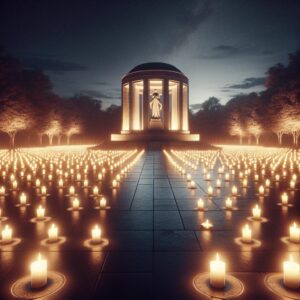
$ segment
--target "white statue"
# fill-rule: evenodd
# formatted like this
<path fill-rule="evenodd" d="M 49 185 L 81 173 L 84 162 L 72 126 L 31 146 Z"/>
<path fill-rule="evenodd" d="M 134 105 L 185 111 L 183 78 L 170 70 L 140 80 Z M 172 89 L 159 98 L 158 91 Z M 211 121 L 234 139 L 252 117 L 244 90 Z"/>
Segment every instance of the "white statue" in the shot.
<path fill-rule="evenodd" d="M 152 96 L 152 100 L 150 102 L 151 114 L 151 118 L 158 119 L 160 119 L 160 112 L 162 109 L 162 104 L 161 104 L 159 95 L 157 91 L 155 91 Z"/>

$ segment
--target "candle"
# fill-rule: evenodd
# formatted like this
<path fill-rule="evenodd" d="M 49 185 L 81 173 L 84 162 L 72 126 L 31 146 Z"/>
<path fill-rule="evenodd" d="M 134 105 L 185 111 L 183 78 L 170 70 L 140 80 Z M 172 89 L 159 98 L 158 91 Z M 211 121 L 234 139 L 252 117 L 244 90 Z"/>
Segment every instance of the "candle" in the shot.
<path fill-rule="evenodd" d="M 246 224 L 242 229 L 242 242 L 245 243 L 251 243 L 252 241 L 252 231 L 248 224 Z"/>
<path fill-rule="evenodd" d="M 244 188 L 246 188 L 248 184 L 248 180 L 246 178 L 242 181 L 244 182 L 242 183 Z"/>
<path fill-rule="evenodd" d="M 209 185 L 208 190 L 207 192 L 209 196 L 212 196 L 213 194 L 213 189 L 211 185 L 210 187 Z"/>
<path fill-rule="evenodd" d="M 300 270 L 299 263 L 293 261 L 293 257 L 291 256 L 290 255 L 289 261 L 284 261 L 283 264 L 283 282 L 285 287 L 292 289 L 297 289 L 299 288 L 300 276 Z"/>
<path fill-rule="evenodd" d="M 76 199 L 73 199 L 72 204 L 74 210 L 78 210 L 79 208 L 80 202 L 78 198 L 74 198 Z"/>
<path fill-rule="evenodd" d="M 37 209 L 36 211 L 37 219 L 40 219 L 38 220 L 44 219 L 45 213 L 45 209 L 40 205 Z"/>
<path fill-rule="evenodd" d="M 54 224 L 52 224 L 48 231 L 48 238 L 49 242 L 56 242 L 58 239 L 58 229 L 56 225 Z"/>
<path fill-rule="evenodd" d="M 237 194 L 237 187 L 234 185 L 232 188 L 231 193 L 232 191 L 232 195 L 236 196 Z"/>
<path fill-rule="evenodd" d="M 46 186 L 42 186 L 41 191 L 41 193 L 44 197 L 46 195 L 47 191 L 47 190 Z"/>
<path fill-rule="evenodd" d="M 259 188 L 259 195 L 263 196 L 264 194 L 264 186 L 261 185 Z"/>
<path fill-rule="evenodd" d="M 92 239 L 92 243 L 100 243 L 101 241 L 101 227 L 100 229 L 98 225 L 95 225 L 93 229 L 91 231 Z"/>
<path fill-rule="evenodd" d="M 76 177 L 77 181 L 80 181 L 81 179 L 81 174 L 78 173 Z"/>
<path fill-rule="evenodd" d="M 20 204 L 22 205 L 26 205 L 27 199 L 27 197 L 25 193 L 23 191 L 20 196 Z"/>
<path fill-rule="evenodd" d="M 31 268 L 31 286 L 34 290 L 35 289 L 41 288 L 47 285 L 47 260 L 41 258 L 41 257 L 40 253 L 37 260 L 31 263 L 30 270 Z"/>
<path fill-rule="evenodd" d="M 198 209 L 203 210 L 204 208 L 204 202 L 202 198 L 198 199 L 197 203 Z"/>
<path fill-rule="evenodd" d="M 27 181 L 31 181 L 31 174 L 28 174 L 26 178 L 27 178 Z"/>
<path fill-rule="evenodd" d="M 18 184 L 16 180 L 14 180 L 12 184 L 12 186 L 14 190 L 17 189 Z"/>
<path fill-rule="evenodd" d="M 74 195 L 75 194 L 75 190 L 74 186 L 71 186 L 69 189 L 69 193 L 70 195 Z"/>
<path fill-rule="evenodd" d="M 226 270 L 226 266 L 225 262 L 221 261 L 218 252 L 216 255 L 216 259 L 210 262 L 210 283 L 211 287 L 221 289 L 225 288 L 225 282 Z"/>
<path fill-rule="evenodd" d="M 225 175 L 225 181 L 229 181 L 230 179 L 230 175 L 231 174 L 227 173 Z"/>
<path fill-rule="evenodd" d="M 40 183 L 41 184 L 39 179 L 36 179 L 36 187 L 40 187 Z"/>
<path fill-rule="evenodd" d="M 261 217 L 261 208 L 256 204 L 254 208 L 252 210 L 253 218 L 256 219 L 260 219 Z"/>
<path fill-rule="evenodd" d="M 300 243 L 300 229 L 295 222 L 294 222 L 292 226 L 290 226 L 289 231 L 289 233 L 290 237 L 289 237 L 291 242 L 298 243 Z"/>
<path fill-rule="evenodd" d="M 0 188 L 0 196 L 4 196 L 5 194 L 5 188 L 6 187 L 2 186 Z"/>
<path fill-rule="evenodd" d="M 225 201 L 225 205 L 226 209 L 232 209 L 232 201 L 230 197 L 228 197 Z"/>
<path fill-rule="evenodd" d="M 96 196 L 99 194 L 99 190 L 98 186 L 94 186 L 93 191 L 93 195 Z"/>
<path fill-rule="evenodd" d="M 117 174 L 116 177 L 117 182 L 118 182 L 122 179 L 121 178 L 120 174 Z"/>
<path fill-rule="evenodd" d="M 268 189 L 270 186 L 270 180 L 268 179 L 266 179 L 265 184 Z"/>
<path fill-rule="evenodd" d="M 210 181 L 211 177 L 210 173 L 207 173 L 206 176 L 206 180 L 209 181 Z"/>
<path fill-rule="evenodd" d="M 101 181 L 103 176 L 102 177 L 102 173 L 98 173 L 98 180 Z"/>
<path fill-rule="evenodd" d="M 63 179 L 59 179 L 58 185 L 60 189 L 61 188 L 63 187 Z"/>
<path fill-rule="evenodd" d="M 219 188 L 221 188 L 221 180 L 219 179 L 217 179 L 216 183 L 216 187 Z"/>
<path fill-rule="evenodd" d="M 214 226 L 212 224 L 207 218 L 206 221 L 201 224 L 201 227 L 202 225 L 205 229 L 209 229 Z"/>
<path fill-rule="evenodd" d="M 192 180 L 190 183 L 189 188 L 191 189 L 195 189 L 196 187 L 195 181 Z"/>
<path fill-rule="evenodd" d="M 107 203 L 107 201 L 105 197 L 101 197 L 100 202 L 99 200 L 99 204 L 101 208 L 105 208 Z"/>
<path fill-rule="evenodd" d="M 83 185 L 85 188 L 88 187 L 88 181 L 89 180 L 85 179 Z"/>
<path fill-rule="evenodd" d="M 296 181 L 292 180 L 290 182 L 290 189 L 295 189 L 295 182 Z"/>
<path fill-rule="evenodd" d="M 112 187 L 115 188 L 117 187 L 117 180 L 114 179 L 112 182 Z"/>
<path fill-rule="evenodd" d="M 187 180 L 188 182 L 191 181 L 191 177 L 192 179 L 191 174 L 187 174 Z"/>
<path fill-rule="evenodd" d="M 255 174 L 254 179 L 255 182 L 258 181 L 259 177 L 259 175 L 257 174 Z"/>
<path fill-rule="evenodd" d="M 10 225 L 5 225 L 4 229 L 2 231 L 2 241 L 0 242 L 5 243 L 10 243 L 12 240 L 12 229 L 8 226 Z"/>
<path fill-rule="evenodd" d="M 284 192 L 281 196 L 282 205 L 288 205 L 288 196 L 286 192 Z"/>
<path fill-rule="evenodd" d="M 277 181 L 281 180 L 280 179 L 280 175 L 278 174 L 276 174 L 275 179 Z"/>

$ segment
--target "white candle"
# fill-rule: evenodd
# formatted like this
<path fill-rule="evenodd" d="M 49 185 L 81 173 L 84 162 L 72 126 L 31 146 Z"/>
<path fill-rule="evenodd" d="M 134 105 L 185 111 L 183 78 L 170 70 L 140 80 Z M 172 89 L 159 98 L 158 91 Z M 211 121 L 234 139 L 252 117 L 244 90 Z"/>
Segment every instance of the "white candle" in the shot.
<path fill-rule="evenodd" d="M 98 225 L 95 225 L 93 229 L 91 230 L 92 240 L 93 243 L 100 243 L 101 241 L 101 227 L 100 229 Z"/>
<path fill-rule="evenodd" d="M 252 210 L 253 218 L 256 219 L 260 219 L 261 217 L 261 208 L 256 204 L 254 208 Z"/>
<path fill-rule="evenodd" d="M 46 186 L 42 186 L 41 191 L 41 193 L 44 197 L 46 195 L 47 191 L 47 190 Z"/>
<path fill-rule="evenodd" d="M 187 176 L 187 181 L 190 182 L 192 177 L 191 178 L 191 174 L 188 173 Z"/>
<path fill-rule="evenodd" d="M 209 229 L 214 226 L 212 224 L 207 218 L 206 221 L 201 224 L 201 227 L 202 225 L 205 229 Z"/>
<path fill-rule="evenodd" d="M 278 174 L 276 174 L 275 179 L 275 181 L 279 181 L 280 179 L 280 175 Z"/>
<path fill-rule="evenodd" d="M 36 179 L 36 187 L 40 187 L 40 183 L 41 184 L 39 179 Z"/>
<path fill-rule="evenodd" d="M 45 215 L 45 208 L 44 208 L 40 205 L 37 209 L 36 211 L 37 219 L 44 219 Z"/>
<path fill-rule="evenodd" d="M 22 205 L 26 205 L 27 199 L 27 197 L 25 193 L 23 191 L 20 196 L 20 204 Z"/>
<path fill-rule="evenodd" d="M 291 180 L 290 183 L 290 187 L 291 189 L 295 189 L 295 181 Z"/>
<path fill-rule="evenodd" d="M 115 178 L 112 182 L 112 187 L 115 188 L 117 187 L 117 181 Z"/>
<path fill-rule="evenodd" d="M 266 179 L 265 184 L 268 189 L 270 186 L 270 180 L 268 179 Z"/>
<path fill-rule="evenodd" d="M 101 197 L 100 202 L 99 200 L 99 204 L 101 208 L 105 208 L 107 204 L 107 201 L 105 197 Z"/>
<path fill-rule="evenodd" d="M 237 187 L 234 185 L 232 188 L 231 193 L 232 191 L 232 195 L 236 196 L 237 194 Z"/>
<path fill-rule="evenodd" d="M 259 195 L 263 196 L 264 194 L 264 186 L 261 185 L 259 188 Z"/>
<path fill-rule="evenodd" d="M 71 186 L 69 189 L 69 193 L 70 195 L 74 195 L 75 194 L 75 190 L 74 186 Z"/>
<path fill-rule="evenodd" d="M 58 239 L 58 229 L 56 225 L 54 224 L 52 224 L 48 231 L 48 238 L 49 242 L 56 242 Z"/>
<path fill-rule="evenodd" d="M 59 179 L 58 185 L 60 189 L 61 188 L 63 187 L 63 179 Z"/>
<path fill-rule="evenodd" d="M 120 182 L 121 178 L 120 174 L 117 174 L 116 177 L 117 182 Z"/>
<path fill-rule="evenodd" d="M 288 196 L 286 192 L 284 192 L 281 196 L 282 205 L 288 205 Z"/>
<path fill-rule="evenodd" d="M 225 175 L 225 181 L 229 181 L 230 179 L 230 175 L 231 174 L 227 173 Z"/>
<path fill-rule="evenodd" d="M 211 177 L 210 173 L 207 173 L 206 176 L 206 180 L 209 181 L 210 181 Z"/>
<path fill-rule="evenodd" d="M 4 196 L 5 194 L 5 187 L 1 186 L 0 189 L 0 196 Z"/>
<path fill-rule="evenodd" d="M 216 183 L 216 187 L 219 188 L 221 188 L 221 180 L 219 179 L 217 179 Z"/>
<path fill-rule="evenodd" d="M 300 270 L 299 263 L 298 263 L 294 261 L 293 260 L 292 256 L 290 256 L 289 261 L 284 261 L 283 264 L 283 282 L 285 287 L 292 289 L 297 289 L 299 288 L 300 276 Z"/>
<path fill-rule="evenodd" d="M 18 183 L 15 179 L 12 184 L 13 189 L 17 189 Z"/>
<path fill-rule="evenodd" d="M 216 259 L 210 262 L 210 283 L 211 287 L 221 289 L 225 287 L 226 266 L 225 262 L 221 261 L 219 256 L 217 252 L 216 257 Z"/>
<path fill-rule="evenodd" d="M 98 173 L 98 180 L 101 181 L 103 176 L 102 177 L 102 173 Z"/>
<path fill-rule="evenodd" d="M 212 186 L 209 186 L 207 192 L 209 196 L 212 196 L 213 194 L 213 190 Z"/>
<path fill-rule="evenodd" d="M 203 210 L 204 208 L 204 203 L 203 199 L 199 198 L 201 199 L 198 199 L 197 204 L 198 209 Z"/>
<path fill-rule="evenodd" d="M 248 184 L 248 180 L 245 178 L 243 181 L 243 187 L 246 188 Z"/>
<path fill-rule="evenodd" d="M 10 243 L 12 240 L 12 229 L 8 226 L 10 225 L 5 225 L 4 229 L 2 231 L 2 242 L 5 243 Z"/>
<path fill-rule="evenodd" d="M 27 181 L 31 181 L 31 174 L 28 174 L 26 178 L 27 178 Z"/>
<path fill-rule="evenodd" d="M 74 198 L 76 199 L 73 199 L 72 204 L 74 210 L 78 210 L 79 208 L 80 202 L 78 198 Z"/>
<path fill-rule="evenodd" d="M 246 224 L 242 229 L 242 242 L 245 243 L 251 243 L 252 241 L 252 231 L 248 224 Z"/>
<path fill-rule="evenodd" d="M 290 241 L 296 243 L 300 243 L 300 229 L 295 222 L 294 222 L 292 226 L 290 226 L 289 231 Z"/>
<path fill-rule="evenodd" d="M 76 177 L 77 181 L 80 181 L 81 179 L 81 174 L 78 173 Z"/>
<path fill-rule="evenodd" d="M 232 209 L 232 201 L 230 197 L 228 197 L 225 201 L 225 205 L 226 209 Z"/>
<path fill-rule="evenodd" d="M 47 285 L 47 260 L 41 258 L 41 257 L 40 253 L 37 260 L 31 263 L 30 270 L 31 268 L 31 287 L 35 289 L 41 288 Z"/>
<path fill-rule="evenodd" d="M 254 181 L 258 181 L 259 177 L 259 175 L 257 174 L 255 174 L 254 179 Z"/>

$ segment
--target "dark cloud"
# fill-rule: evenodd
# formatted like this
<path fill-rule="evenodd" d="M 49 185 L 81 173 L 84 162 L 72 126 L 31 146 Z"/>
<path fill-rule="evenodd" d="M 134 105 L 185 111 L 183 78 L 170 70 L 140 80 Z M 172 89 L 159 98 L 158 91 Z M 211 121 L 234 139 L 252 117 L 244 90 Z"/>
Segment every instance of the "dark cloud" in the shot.
<path fill-rule="evenodd" d="M 111 95 L 109 95 L 100 91 L 92 90 L 81 90 L 80 93 L 81 94 L 89 96 L 94 98 L 110 100 L 112 99 L 116 99 L 117 98 Z"/>
<path fill-rule="evenodd" d="M 96 85 L 105 86 L 107 86 L 111 84 L 108 82 L 102 81 L 98 81 L 100 82 L 95 82 Z"/>
<path fill-rule="evenodd" d="M 202 108 L 202 104 L 200 103 L 196 103 L 198 104 L 190 104 L 189 106 L 191 110 L 200 110 Z"/>
<path fill-rule="evenodd" d="M 88 69 L 87 66 L 84 66 L 80 64 L 73 62 L 69 62 L 50 58 L 36 57 L 22 57 L 24 58 L 20 58 L 20 59 L 26 68 L 42 70 L 60 74 L 65 72 L 84 71 Z"/>
<path fill-rule="evenodd" d="M 263 85 L 265 81 L 265 77 L 251 77 L 249 78 L 245 78 L 243 82 L 239 84 L 235 84 L 228 86 L 224 87 L 227 89 L 246 89 L 254 87 Z"/>
<path fill-rule="evenodd" d="M 270 50 L 264 50 L 266 51 L 262 51 L 262 54 L 266 56 L 272 55 L 276 53 L 275 52 Z"/>
<path fill-rule="evenodd" d="M 209 54 L 205 54 L 200 57 L 200 58 L 211 59 L 219 59 L 231 57 L 247 53 L 249 52 L 249 48 L 244 46 L 240 46 L 226 45 L 222 44 L 214 47 L 211 49 Z"/>

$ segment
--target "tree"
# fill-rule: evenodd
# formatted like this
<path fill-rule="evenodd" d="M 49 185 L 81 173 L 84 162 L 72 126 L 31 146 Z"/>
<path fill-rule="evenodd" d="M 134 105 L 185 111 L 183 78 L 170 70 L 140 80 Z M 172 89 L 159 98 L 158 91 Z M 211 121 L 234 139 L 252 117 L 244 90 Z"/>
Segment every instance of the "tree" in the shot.
<path fill-rule="evenodd" d="M 218 98 L 214 97 L 211 97 L 205 101 L 201 104 L 201 110 L 206 111 L 218 111 L 222 110 L 223 106 Z"/>

